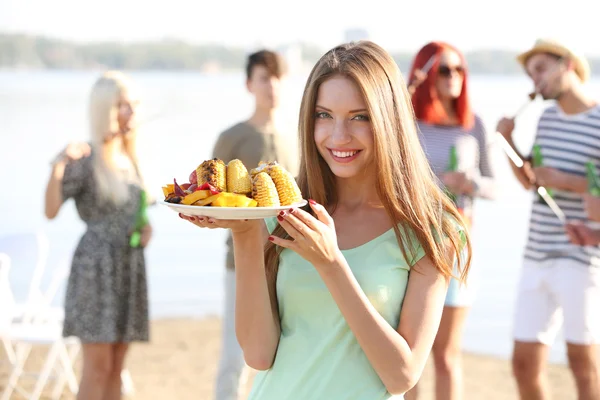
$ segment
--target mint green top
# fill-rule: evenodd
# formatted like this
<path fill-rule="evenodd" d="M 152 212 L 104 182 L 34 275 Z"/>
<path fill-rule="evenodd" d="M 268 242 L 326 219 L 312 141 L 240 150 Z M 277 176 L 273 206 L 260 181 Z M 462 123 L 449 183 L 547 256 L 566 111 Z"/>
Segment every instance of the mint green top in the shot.
<path fill-rule="evenodd" d="M 286 249 L 281 254 L 276 286 L 281 324 L 281 335 L 274 364 L 271 369 L 257 373 L 249 400 L 298 400 L 317 399 L 354 400 L 383 400 L 392 398 L 370 363 L 326 286 L 315 268 L 295 252 Z M 403 256 L 397 241 L 394 230 L 391 229 L 378 237 L 360 246 L 342 252 L 359 284 L 375 308 L 395 330 L 398 326 L 402 304 L 406 293 L 410 268 L 426 254 L 416 239 L 405 243 L 414 250 L 407 253 L 414 255 L 409 263 Z M 265 221 L 270 233 L 276 228 L 277 220 L 271 219 Z"/>

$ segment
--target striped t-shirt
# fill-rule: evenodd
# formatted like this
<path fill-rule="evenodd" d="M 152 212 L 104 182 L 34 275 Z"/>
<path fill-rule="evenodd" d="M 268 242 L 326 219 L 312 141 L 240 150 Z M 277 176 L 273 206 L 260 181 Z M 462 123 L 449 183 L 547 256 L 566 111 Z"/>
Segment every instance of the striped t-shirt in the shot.
<path fill-rule="evenodd" d="M 443 174 L 447 171 L 450 157 L 450 150 L 452 146 L 456 147 L 458 162 L 458 171 L 463 172 L 476 183 L 477 189 L 475 196 L 492 199 L 495 195 L 495 174 L 490 155 L 490 147 L 492 142 L 489 138 L 482 120 L 476 116 L 472 129 L 466 130 L 460 126 L 454 126 L 432 125 L 418 120 L 419 135 L 420 141 L 428 159 L 430 166 L 440 181 L 440 186 Z M 462 196 L 459 206 L 465 215 L 470 217 L 472 212 L 473 198 Z"/>
<path fill-rule="evenodd" d="M 586 177 L 585 163 L 591 161 L 598 167 L 600 163 L 600 106 L 596 106 L 586 112 L 574 115 L 566 115 L 558 106 L 553 106 L 544 111 L 539 121 L 534 143 L 540 146 L 543 159 L 543 166 L 550 167 L 569 174 Z M 537 261 L 558 258 L 571 259 L 585 265 L 600 266 L 600 246 L 581 247 L 570 243 L 563 225 L 543 200 L 534 191 L 530 222 L 528 240 L 524 255 L 526 259 Z M 593 228 L 599 229 L 600 224 L 591 222 L 585 212 L 581 194 L 552 189 L 554 199 L 569 221 L 584 221 Z"/>

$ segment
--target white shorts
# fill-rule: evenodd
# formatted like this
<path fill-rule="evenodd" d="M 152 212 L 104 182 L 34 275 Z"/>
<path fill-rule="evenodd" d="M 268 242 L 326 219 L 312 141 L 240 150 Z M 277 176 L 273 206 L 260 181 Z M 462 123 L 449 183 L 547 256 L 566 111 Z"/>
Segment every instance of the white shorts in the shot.
<path fill-rule="evenodd" d="M 600 343 L 600 268 L 586 266 L 574 261 L 566 259 L 556 259 L 540 262 L 525 260 L 521 273 L 518 291 L 514 324 L 514 340 L 525 342 L 536 342 L 551 345 L 564 321 L 564 335 L 567 343 L 585 345 Z"/>

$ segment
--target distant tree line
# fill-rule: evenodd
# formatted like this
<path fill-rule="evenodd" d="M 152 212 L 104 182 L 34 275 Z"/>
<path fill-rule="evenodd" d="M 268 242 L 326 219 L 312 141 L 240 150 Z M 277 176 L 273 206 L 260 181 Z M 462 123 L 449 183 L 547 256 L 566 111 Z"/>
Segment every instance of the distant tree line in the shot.
<path fill-rule="evenodd" d="M 131 70 L 238 70 L 245 64 L 246 49 L 215 44 L 193 45 L 180 40 L 168 39 L 157 41 L 126 44 L 116 42 L 94 43 L 83 44 L 45 37 L 19 34 L 0 34 L 0 68 L 71 69 L 113 68 Z M 469 52 L 466 56 L 471 72 L 477 74 L 511 74 L 520 73 L 521 69 L 515 60 L 515 52 L 489 49 Z M 315 63 L 325 50 L 314 45 L 298 44 L 302 54 L 302 61 L 309 65 Z M 392 53 L 402 72 L 408 71 L 414 53 Z M 600 59 L 589 59 L 593 72 L 600 72 Z"/>

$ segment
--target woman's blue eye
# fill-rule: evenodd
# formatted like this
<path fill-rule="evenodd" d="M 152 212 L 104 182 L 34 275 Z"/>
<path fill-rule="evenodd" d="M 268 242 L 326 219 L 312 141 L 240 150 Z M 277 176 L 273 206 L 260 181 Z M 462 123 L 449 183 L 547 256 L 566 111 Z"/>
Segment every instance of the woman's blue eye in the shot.
<path fill-rule="evenodd" d="M 331 117 L 329 113 L 325 112 L 317 112 L 316 114 L 316 118 L 322 119 L 329 118 Z"/>

